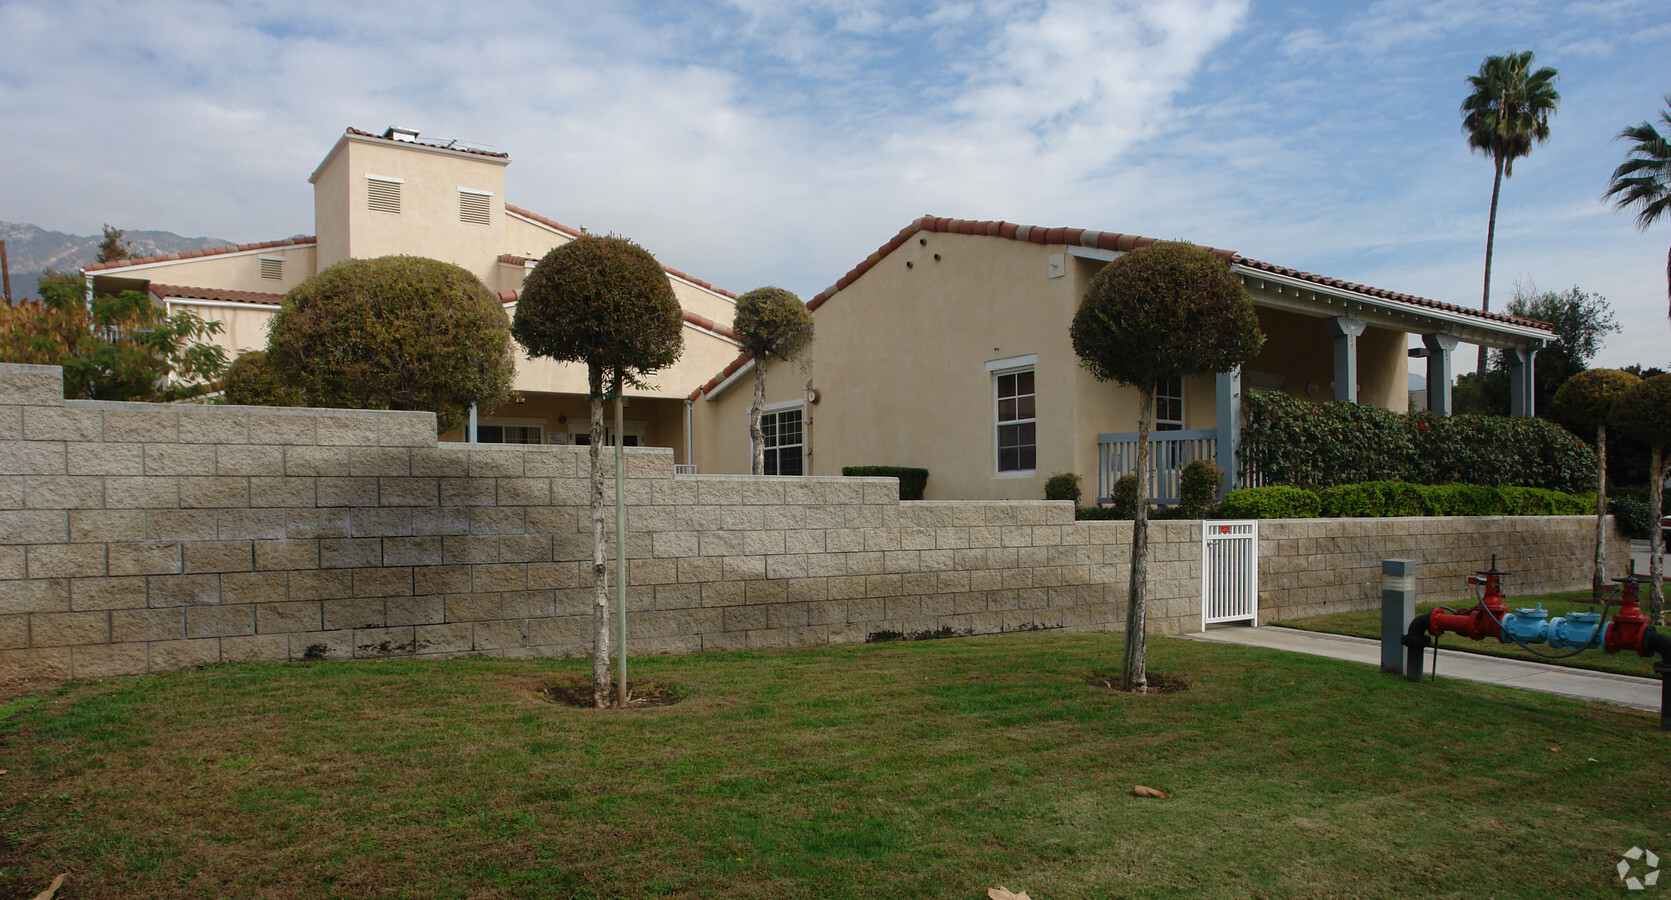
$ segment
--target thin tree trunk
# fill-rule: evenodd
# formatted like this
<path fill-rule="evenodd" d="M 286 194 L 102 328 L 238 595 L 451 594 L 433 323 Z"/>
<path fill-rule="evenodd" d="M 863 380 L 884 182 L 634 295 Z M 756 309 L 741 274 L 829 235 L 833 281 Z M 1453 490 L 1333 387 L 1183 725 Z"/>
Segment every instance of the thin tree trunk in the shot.
<path fill-rule="evenodd" d="M 1485 260 L 1482 311 L 1489 312 L 1490 287 L 1494 241 L 1494 235 L 1504 164 L 1502 156 L 1496 154 L 1494 184 L 1491 202 L 1488 226 L 1488 235 Z M 1483 344 L 1478 347 L 1477 375 L 1480 379 L 1484 379 L 1487 363 L 1487 349 Z"/>
<path fill-rule="evenodd" d="M 1598 425 L 1597 441 L 1598 473 L 1596 500 L 1597 516 L 1592 593 L 1594 598 L 1601 599 L 1609 592 L 1607 578 L 1605 571 L 1606 559 L 1606 519 L 1607 513 L 1606 490 L 1606 425 Z"/>
<path fill-rule="evenodd" d="M 601 367 L 589 365 L 590 413 L 590 433 L 589 456 L 591 480 L 590 507 L 593 541 L 592 561 L 594 601 L 593 605 L 594 621 L 593 679 L 594 708 L 608 707 L 610 682 L 608 591 L 605 560 L 604 497 L 601 451 L 605 440 Z"/>
<path fill-rule="evenodd" d="M 1671 301 L 1671 250 L 1668 250 L 1667 263 L 1667 291 L 1668 301 Z M 1671 317 L 1671 308 L 1668 308 L 1668 317 Z"/>
<path fill-rule="evenodd" d="M 749 428 L 752 450 L 751 472 L 755 475 L 764 475 L 764 438 L 761 420 L 764 402 L 765 382 L 765 360 L 758 355 L 755 360 L 755 371 L 753 403 L 749 411 Z"/>
<path fill-rule="evenodd" d="M 1666 445 L 1656 445 L 1651 448 L 1650 461 L 1650 480 L 1649 503 L 1651 509 L 1649 574 L 1651 583 L 1650 592 L 1649 615 L 1652 626 L 1661 627 L 1665 625 L 1665 610 L 1663 560 L 1664 548 L 1661 520 L 1663 516 L 1663 482 L 1668 476 L 1665 455 Z"/>
<path fill-rule="evenodd" d="M 1148 486 L 1150 459 L 1149 436 L 1154 410 L 1154 389 L 1152 385 L 1140 390 L 1136 470 L 1137 485 L 1136 490 L 1137 500 L 1134 518 L 1128 605 L 1121 681 L 1127 691 L 1146 693 L 1146 597 L 1148 557 Z"/>

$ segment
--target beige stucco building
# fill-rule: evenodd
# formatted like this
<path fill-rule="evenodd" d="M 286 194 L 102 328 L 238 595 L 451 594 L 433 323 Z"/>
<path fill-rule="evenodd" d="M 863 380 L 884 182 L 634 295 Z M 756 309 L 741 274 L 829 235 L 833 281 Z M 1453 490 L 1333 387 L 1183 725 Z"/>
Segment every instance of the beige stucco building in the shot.
<path fill-rule="evenodd" d="M 285 292 L 325 268 L 343 260 L 399 254 L 424 256 L 454 263 L 474 273 L 503 300 L 510 315 L 528 270 L 548 251 L 581 235 L 580 231 L 505 201 L 507 154 L 421 139 L 415 131 L 391 128 L 379 135 L 350 128 L 338 139 L 309 178 L 315 198 L 315 235 L 205 251 L 91 265 L 83 271 L 96 291 L 142 290 L 170 310 L 187 309 L 224 326 L 216 341 L 231 353 L 265 347 L 267 322 L 279 308 Z M 730 330 L 735 295 L 669 267 L 668 280 L 685 313 L 685 350 L 676 365 L 648 379 L 649 389 L 627 389 L 626 444 L 672 447 L 679 463 L 688 463 L 686 395 L 739 352 Z M 515 402 L 480 414 L 474 437 L 487 442 L 578 444 L 590 436 L 584 367 L 518 355 Z M 468 426 L 443 438 L 468 439 Z"/>
<path fill-rule="evenodd" d="M 1050 474 L 1074 471 L 1084 479 L 1086 497 L 1105 497 L 1114 479 L 1131 469 L 1138 400 L 1132 388 L 1099 382 L 1080 366 L 1070 344 L 1069 325 L 1092 276 L 1110 260 L 1153 239 L 1108 232 L 926 217 L 918 219 L 812 301 L 816 338 L 800 364 L 772 362 L 767 379 L 768 473 L 833 475 L 854 464 L 928 468 L 927 499 L 1038 499 Z M 1479 311 L 1306 273 L 1218 250 L 1252 296 L 1267 342 L 1260 355 L 1236 372 L 1159 386 L 1157 472 L 1150 497 L 1176 498 L 1176 470 L 1193 458 L 1214 458 L 1232 480 L 1242 391 L 1280 390 L 1305 399 L 1346 399 L 1400 412 L 1407 407 L 1409 335 L 1421 335 L 1426 348 L 1436 410 L 1449 412 L 1450 352 L 1462 341 L 1517 351 L 1516 403 L 1525 413 L 1533 352 L 1554 335 L 1543 323 Z M 702 472 L 746 473 L 751 459 L 747 424 L 755 362 L 742 354 L 694 393 L 694 460 Z"/>

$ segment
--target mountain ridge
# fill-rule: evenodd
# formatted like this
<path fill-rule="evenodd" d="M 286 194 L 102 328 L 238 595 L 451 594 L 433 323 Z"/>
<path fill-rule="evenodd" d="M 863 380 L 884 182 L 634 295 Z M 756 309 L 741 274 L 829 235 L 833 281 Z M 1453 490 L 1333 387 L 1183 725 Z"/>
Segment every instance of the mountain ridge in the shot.
<path fill-rule="evenodd" d="M 60 272 L 71 272 L 95 262 L 103 235 L 80 235 L 48 230 L 32 224 L 0 221 L 0 241 L 5 241 L 10 273 L 11 295 L 14 302 L 37 297 L 39 279 L 47 268 Z M 124 230 L 123 239 L 130 244 L 133 256 L 146 256 L 234 246 L 236 242 L 210 237 L 188 237 L 161 230 Z"/>

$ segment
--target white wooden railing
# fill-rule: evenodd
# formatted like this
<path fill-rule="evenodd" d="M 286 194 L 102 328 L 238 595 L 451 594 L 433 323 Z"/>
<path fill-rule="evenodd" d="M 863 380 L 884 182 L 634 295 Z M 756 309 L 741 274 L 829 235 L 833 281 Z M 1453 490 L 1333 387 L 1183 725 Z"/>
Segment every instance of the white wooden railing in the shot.
<path fill-rule="evenodd" d="M 1172 505 L 1180 502 L 1179 482 L 1181 470 L 1196 459 L 1215 460 L 1218 432 L 1214 429 L 1190 430 L 1152 431 L 1149 436 L 1151 460 L 1148 496 L 1153 504 Z M 1098 503 L 1111 503 L 1113 486 L 1120 477 L 1136 471 L 1137 433 L 1106 433 L 1098 435 Z"/>

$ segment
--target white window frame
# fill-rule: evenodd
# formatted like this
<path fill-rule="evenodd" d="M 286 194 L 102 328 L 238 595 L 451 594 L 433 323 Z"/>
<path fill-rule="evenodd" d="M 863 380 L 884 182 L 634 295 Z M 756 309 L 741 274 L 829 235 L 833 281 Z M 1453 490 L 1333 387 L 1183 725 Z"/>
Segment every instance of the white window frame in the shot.
<path fill-rule="evenodd" d="M 1179 376 L 1177 380 L 1178 392 L 1176 396 L 1178 401 L 1179 417 L 1175 419 L 1162 420 L 1159 415 L 1160 409 L 1161 383 L 1157 381 L 1155 388 L 1155 430 L 1184 430 L 1187 422 L 1187 391 L 1183 377 Z"/>
<path fill-rule="evenodd" d="M 1013 357 L 986 362 L 985 369 L 989 374 L 992 417 L 991 441 L 994 478 L 1034 477 L 1037 473 L 1038 432 L 1037 423 L 1037 353 L 1024 356 Z M 1034 415 L 1031 420 L 1017 420 L 1009 422 L 1000 421 L 998 417 L 998 384 L 1001 376 L 1017 374 L 1030 371 L 1034 376 Z M 1034 444 L 1035 466 L 1029 469 L 1002 470 L 999 443 L 1000 428 L 1006 425 L 1027 424 L 1029 421 L 1034 425 Z"/>
<path fill-rule="evenodd" d="M 762 406 L 762 422 L 764 426 L 764 417 L 771 415 L 776 415 L 792 410 L 800 411 L 801 427 L 801 439 L 799 443 L 801 464 L 801 476 L 805 476 L 808 468 L 806 453 L 806 425 L 807 419 L 804 399 L 799 399 L 766 404 Z M 752 440 L 750 440 L 750 449 L 752 454 Z M 745 428 L 747 414 L 745 410 Z M 766 449 L 775 449 L 770 446 Z"/>

